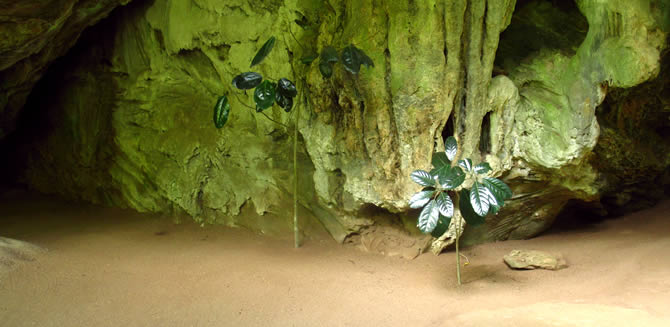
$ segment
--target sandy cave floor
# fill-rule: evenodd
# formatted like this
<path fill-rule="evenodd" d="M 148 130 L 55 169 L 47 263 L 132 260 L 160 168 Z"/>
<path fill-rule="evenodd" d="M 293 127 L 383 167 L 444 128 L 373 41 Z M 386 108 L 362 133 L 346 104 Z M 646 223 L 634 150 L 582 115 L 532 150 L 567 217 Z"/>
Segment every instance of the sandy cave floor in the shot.
<path fill-rule="evenodd" d="M 175 225 L 168 219 L 138 214 L 130 211 L 86 205 L 76 205 L 42 196 L 0 196 L 0 236 L 24 240 L 49 249 L 33 261 L 18 263 L 0 279 L 0 326 L 385 326 L 670 326 L 670 200 L 651 209 L 596 225 L 550 234 L 526 241 L 510 241 L 465 248 L 472 263 L 463 269 L 464 286 L 456 287 L 454 252 L 449 252 L 437 257 L 427 254 L 413 260 L 370 254 L 329 241 L 309 241 L 300 249 L 292 249 L 292 240 L 262 237 L 244 230 L 219 227 L 201 228 L 194 224 Z M 543 250 L 564 254 L 570 267 L 559 271 L 512 271 L 501 261 L 503 255 L 516 248 Z"/>

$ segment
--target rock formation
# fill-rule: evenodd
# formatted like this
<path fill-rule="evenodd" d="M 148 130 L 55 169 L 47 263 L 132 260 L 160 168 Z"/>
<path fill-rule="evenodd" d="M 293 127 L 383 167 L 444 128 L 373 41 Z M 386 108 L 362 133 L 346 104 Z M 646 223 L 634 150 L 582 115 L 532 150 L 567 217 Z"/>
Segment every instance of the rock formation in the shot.
<path fill-rule="evenodd" d="M 615 162 L 624 156 L 615 149 L 639 134 L 625 134 L 613 127 L 626 115 L 637 115 L 640 102 L 624 99 L 627 89 L 656 78 L 661 70 L 661 55 L 667 44 L 668 0 L 556 1 L 471 0 L 449 1 L 390 1 L 368 0 L 310 1 L 294 0 L 261 2 L 200 0 L 135 0 L 100 23 L 34 88 L 25 107 L 23 102 L 37 78 L 23 69 L 19 61 L 3 58 L 3 86 L 29 78 L 21 94 L 3 102 L 2 122 L 16 122 L 18 108 L 24 107 L 19 131 L 15 134 L 25 159 L 24 182 L 39 190 L 142 211 L 187 214 L 199 222 L 242 225 L 261 230 L 274 223 L 288 228 L 292 187 L 291 134 L 297 120 L 300 132 L 299 201 L 340 242 L 350 235 L 370 233 L 378 223 L 417 233 L 411 226 L 417 213 L 408 211 L 407 200 L 418 188 L 408 178 L 412 170 L 429 168 L 431 154 L 443 147 L 443 137 L 454 134 L 463 146 L 460 156 L 489 161 L 495 173 L 511 185 L 515 194 L 506 207 L 483 226 L 466 230 L 467 243 L 531 237 L 547 229 L 570 198 L 596 202 L 603 195 L 619 193 L 619 169 L 647 170 L 648 160 L 633 169 Z M 291 77 L 302 91 L 300 116 L 274 108 L 267 115 L 279 125 L 245 107 L 252 98 L 231 86 L 232 77 L 246 70 L 257 49 L 272 35 L 278 37 L 274 51 L 258 68 L 265 77 Z M 316 64 L 304 65 L 300 59 L 330 45 L 340 49 L 350 43 L 364 50 L 376 64 L 354 76 L 337 67 L 331 80 L 322 78 Z M 228 93 L 233 107 L 228 123 L 221 131 L 214 128 L 210 115 L 217 97 Z M 667 129 L 667 97 L 643 102 L 661 121 L 655 136 Z M 669 143 L 659 137 L 652 167 L 657 176 L 667 175 L 670 158 L 657 153 Z M 607 121 L 601 128 L 597 111 L 611 89 L 618 94 L 602 112 Z M 246 208 L 271 218 L 250 222 L 237 215 Z M 632 132 L 649 122 L 639 119 L 625 131 Z M 37 48 L 25 41 L 21 46 L 33 54 Z M 53 44 L 62 53 L 70 44 Z M 607 143 L 598 143 L 602 133 Z"/>
<path fill-rule="evenodd" d="M 553 254 L 542 251 L 534 250 L 512 250 L 511 252 L 503 257 L 503 261 L 512 269 L 529 270 L 537 269 L 558 270 L 567 268 L 567 264 L 562 256 L 562 255 Z"/>
<path fill-rule="evenodd" d="M 84 29 L 96 23 L 117 6 L 127 3 L 131 0 L 51 0 L 47 1 L 35 0 L 0 0 L 0 140 L 15 130 L 18 115 L 34 85 L 42 77 L 50 63 L 67 52 L 75 43 Z"/>

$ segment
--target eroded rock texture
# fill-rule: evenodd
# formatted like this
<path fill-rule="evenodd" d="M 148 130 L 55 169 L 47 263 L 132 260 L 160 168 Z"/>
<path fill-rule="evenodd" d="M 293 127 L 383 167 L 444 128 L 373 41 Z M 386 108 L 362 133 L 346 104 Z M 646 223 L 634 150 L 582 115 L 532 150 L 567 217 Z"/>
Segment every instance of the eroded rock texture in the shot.
<path fill-rule="evenodd" d="M 127 3 L 131 0 L 20 0 L 1 0 L 0 5 L 0 140 L 15 130 L 18 115 L 35 83 L 41 78 L 50 63 L 55 59 L 63 55 L 73 46 L 84 29 L 96 23 L 117 6 Z"/>
<path fill-rule="evenodd" d="M 416 213 L 407 211 L 407 200 L 418 188 L 408 177 L 412 170 L 429 168 L 431 154 L 443 147 L 443 138 L 454 133 L 462 146 L 459 156 L 490 161 L 495 176 L 502 176 L 516 193 L 499 215 L 489 219 L 486 225 L 466 231 L 466 240 L 476 242 L 530 237 L 546 230 L 569 199 L 597 201 L 602 193 L 618 191 L 617 181 L 602 176 L 607 169 L 593 159 L 608 151 L 593 152 L 602 131 L 595 113 L 611 88 L 626 89 L 654 78 L 659 74 L 661 52 L 666 46 L 668 1 L 646 0 L 519 1 L 505 0 L 413 1 L 350 0 L 332 1 L 268 1 L 262 2 L 202 0 L 136 0 L 99 25 L 33 92 L 21 120 L 27 128 L 17 135 L 32 136 L 22 155 L 27 158 L 25 182 L 40 190 L 144 211 L 185 213 L 202 222 L 242 225 L 266 231 L 275 223 L 287 230 L 290 222 L 292 129 L 297 118 L 300 133 L 299 202 L 340 242 L 351 234 L 365 234 L 362 239 L 372 240 L 370 233 L 391 228 L 417 233 L 411 226 Z M 251 57 L 271 34 L 279 38 L 273 53 L 257 68 L 265 77 L 291 77 L 302 91 L 300 114 L 286 114 L 278 107 L 267 112 L 273 122 L 243 106 L 252 104 L 251 97 L 233 89 L 230 82 L 235 75 L 248 70 Z M 352 43 L 372 57 L 376 67 L 364 69 L 355 77 L 336 65 L 332 79 L 322 78 L 315 63 L 307 67 L 299 59 L 331 45 L 339 49 Z M 215 130 L 211 120 L 213 102 L 224 92 L 232 99 L 233 112 L 226 127 Z M 246 208 L 264 216 L 256 221 L 236 216 Z M 659 155 L 654 170 L 663 172 L 670 164 L 668 157 Z M 635 135 L 617 133 L 612 142 L 619 142 Z"/>
<path fill-rule="evenodd" d="M 264 221 L 239 221 L 235 218 L 245 204 L 260 214 L 270 213 L 282 218 L 290 216 L 290 185 L 289 164 L 290 143 L 286 129 L 242 106 L 239 101 L 250 104 L 252 98 L 240 92 L 236 98 L 230 81 L 235 74 L 248 69 L 250 60 L 257 49 L 285 21 L 272 13 L 280 7 L 265 8 L 209 3 L 155 1 L 134 3 L 89 33 L 82 47 L 75 49 L 34 93 L 43 95 L 31 99 L 23 120 L 35 141 L 24 151 L 28 159 L 27 182 L 38 189 L 95 202 L 133 208 L 145 212 L 185 213 L 199 222 L 249 226 L 263 231 L 277 228 L 288 221 L 272 222 L 272 215 Z M 223 93 L 230 93 L 235 108 L 225 129 L 217 130 L 212 123 L 213 101 Z M 279 47 L 261 68 L 261 73 L 282 76 L 291 76 L 288 53 Z M 268 114 L 277 121 L 288 124 L 290 117 L 277 110 Z M 311 166 L 307 160 L 301 167 L 301 175 L 311 176 Z M 312 194 L 310 180 L 303 177 L 304 194 Z"/>
<path fill-rule="evenodd" d="M 577 1 L 573 6 L 564 3 L 558 7 L 544 1 L 531 1 L 519 6 L 509 29 L 503 34 L 497 63 L 501 71 L 512 80 L 521 98 L 515 111 L 512 132 L 505 136 L 505 140 L 514 139 L 502 153 L 509 153 L 512 161 L 508 178 L 514 185 L 515 197 L 503 211 L 480 230 L 471 230 L 471 239 L 498 240 L 535 235 L 546 229 L 569 199 L 597 201 L 604 189 L 623 187 L 612 180 L 603 179 L 603 171 L 598 168 L 608 164 L 608 158 L 594 156 L 593 152 L 600 135 L 600 127 L 595 112 L 606 96 L 608 87 L 627 88 L 657 77 L 660 70 L 660 53 L 666 47 L 667 15 L 668 2 L 658 1 Z M 661 165 L 667 167 L 670 162 L 666 158 Z"/>
<path fill-rule="evenodd" d="M 670 53 L 666 49 L 663 53 L 661 71 L 658 78 L 628 89 L 618 88 L 609 90 L 606 99 L 596 112 L 601 128 L 601 133 L 592 158 L 593 164 L 597 169 L 605 186 L 601 191 L 601 203 L 608 212 L 618 214 L 647 207 L 654 204 L 670 190 L 670 110 Z"/>

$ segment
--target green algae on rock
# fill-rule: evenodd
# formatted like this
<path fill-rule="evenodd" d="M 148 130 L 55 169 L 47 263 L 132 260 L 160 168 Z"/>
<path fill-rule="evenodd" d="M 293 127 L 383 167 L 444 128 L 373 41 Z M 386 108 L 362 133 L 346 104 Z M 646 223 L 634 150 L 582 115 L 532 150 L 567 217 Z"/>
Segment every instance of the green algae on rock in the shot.
<path fill-rule="evenodd" d="M 659 75 L 661 54 L 667 43 L 666 1 L 578 1 L 554 7 L 548 1 L 402 1 L 342 0 L 329 2 L 294 0 L 252 6 L 246 1 L 201 0 L 194 2 L 157 0 L 151 3 L 131 1 L 94 29 L 85 46 L 70 52 L 33 91 L 44 96 L 24 106 L 26 111 L 39 107 L 49 126 L 27 149 L 25 182 L 38 190 L 144 211 L 187 214 L 197 221 L 257 229 L 290 231 L 290 220 L 283 204 L 291 197 L 288 129 L 241 110 L 231 112 L 223 130 L 212 129 L 212 99 L 238 91 L 230 83 L 272 34 L 278 38 L 270 59 L 254 67 L 264 76 L 284 76 L 308 87 L 306 110 L 288 115 L 276 106 L 263 112 L 290 128 L 293 114 L 299 123 L 301 180 L 297 195 L 305 211 L 313 213 L 337 241 L 368 231 L 378 222 L 366 215 L 373 207 L 401 222 L 409 209 L 405 200 L 418 190 L 408 176 L 415 168 L 429 168 L 432 152 L 444 149 L 443 136 L 454 134 L 463 146 L 460 156 L 489 162 L 492 170 L 511 186 L 515 194 L 492 220 L 464 232 L 465 243 L 532 237 L 547 229 L 570 198 L 594 202 L 617 185 L 603 175 L 616 175 L 617 169 L 594 164 L 593 156 L 616 156 L 613 147 L 625 146 L 632 135 L 614 136 L 616 118 L 599 121 L 595 111 L 611 90 L 631 87 Z M 331 77 L 324 80 L 318 64 L 305 65 L 300 59 L 313 56 L 322 48 L 342 49 L 352 44 L 365 51 L 375 66 L 353 75 L 340 65 L 329 66 Z M 13 89 L 27 96 L 38 77 L 31 76 L 22 64 L 15 64 L 1 72 Z M 23 101 L 8 92 L 0 102 L 12 110 L 3 112 L 3 121 L 15 121 Z M 650 168 L 661 177 L 667 169 L 667 159 L 657 154 L 658 164 L 644 163 L 634 174 Z M 249 97 L 230 98 L 230 105 L 253 105 Z M 267 215 L 257 220 L 240 218 L 240 211 Z M 615 110 L 623 115 L 640 106 L 626 106 Z M 518 44 L 531 37 L 526 48 Z"/>

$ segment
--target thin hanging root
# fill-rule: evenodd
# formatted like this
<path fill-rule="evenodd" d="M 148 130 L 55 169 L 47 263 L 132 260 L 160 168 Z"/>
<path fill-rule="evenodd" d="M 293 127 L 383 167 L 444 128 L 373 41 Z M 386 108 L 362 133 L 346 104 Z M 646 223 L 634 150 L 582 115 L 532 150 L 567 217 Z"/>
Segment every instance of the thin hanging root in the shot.
<path fill-rule="evenodd" d="M 466 261 L 464 264 L 464 266 L 466 266 L 470 264 L 470 262 L 467 256 L 461 253 L 458 254 L 463 257 Z"/>

